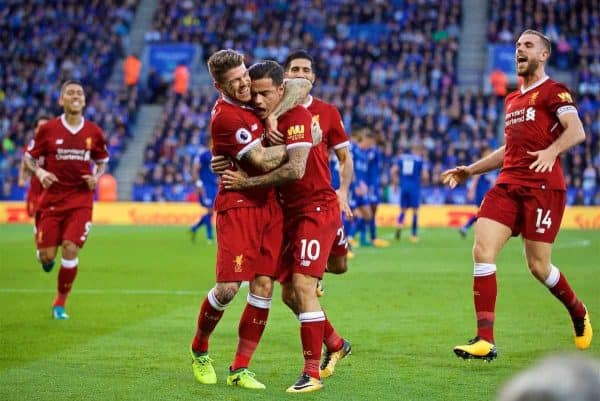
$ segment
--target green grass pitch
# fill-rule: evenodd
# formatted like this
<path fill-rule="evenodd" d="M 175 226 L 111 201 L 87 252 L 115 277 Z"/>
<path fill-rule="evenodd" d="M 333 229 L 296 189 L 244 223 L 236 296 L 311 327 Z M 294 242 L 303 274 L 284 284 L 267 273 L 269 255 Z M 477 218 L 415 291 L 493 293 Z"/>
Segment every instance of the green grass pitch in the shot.
<path fill-rule="evenodd" d="M 353 355 L 340 362 L 334 376 L 326 380 L 324 391 L 303 395 L 287 395 L 284 390 L 296 380 L 302 365 L 298 323 L 278 299 L 281 292 L 277 289 L 267 329 L 250 368 L 268 388 L 260 392 L 225 386 L 227 368 L 232 360 L 237 340 L 237 325 L 247 290 L 243 289 L 218 326 L 211 340 L 211 352 L 220 383 L 204 387 L 193 380 L 188 351 L 201 301 L 213 284 L 215 245 L 207 245 L 200 234 L 197 243 L 191 244 L 185 227 L 94 227 L 84 250 L 80 253 L 80 271 L 68 304 L 69 321 L 53 321 L 49 316 L 56 283 L 56 270 L 47 275 L 35 261 L 31 227 L 1 225 L 0 230 L 0 400 L 277 400 L 299 398 L 310 400 L 493 400 L 500 385 L 515 373 L 550 352 L 574 351 L 571 325 L 566 310 L 526 271 L 520 239 L 512 239 L 498 260 L 499 293 L 496 317 L 496 339 L 500 357 L 493 363 L 457 360 L 450 349 L 474 335 L 475 327 L 471 293 L 472 265 L 470 254 L 472 235 L 463 241 L 455 229 L 422 229 L 420 243 L 413 245 L 406 238 L 387 249 L 359 248 L 347 275 L 325 276 L 326 295 L 321 301 L 333 324 L 353 345 Z M 600 254 L 600 231 L 562 231 L 557 241 L 552 261 L 563 271 L 591 312 L 592 323 L 600 324 L 599 266 Z M 585 354 L 600 358 L 600 337 Z M 391 231 L 381 230 L 383 237 L 391 238 Z"/>

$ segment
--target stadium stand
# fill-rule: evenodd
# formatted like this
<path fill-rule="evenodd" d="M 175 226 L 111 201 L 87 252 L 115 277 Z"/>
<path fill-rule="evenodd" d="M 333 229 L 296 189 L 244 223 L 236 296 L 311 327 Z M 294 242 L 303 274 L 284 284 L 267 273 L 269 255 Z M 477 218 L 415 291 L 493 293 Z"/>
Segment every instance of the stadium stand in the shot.
<path fill-rule="evenodd" d="M 450 192 L 439 184 L 439 173 L 450 166 L 475 160 L 485 146 L 497 147 L 502 128 L 502 97 L 459 89 L 456 73 L 461 29 L 461 1 L 455 0 L 442 1 L 390 0 L 357 5 L 350 1 L 316 2 L 299 1 L 279 2 L 230 0 L 226 2 L 210 0 L 196 4 L 191 1 L 161 0 L 151 29 L 144 34 L 147 42 L 184 42 L 200 44 L 204 58 L 220 48 L 231 47 L 245 52 L 248 64 L 267 57 L 282 62 L 291 49 L 306 48 L 315 56 L 317 77 L 314 94 L 338 106 L 349 133 L 367 126 L 376 133 L 386 157 L 387 167 L 396 154 L 416 143 L 426 148 L 423 202 L 465 203 L 466 189 Z M 0 109 L 0 133 L 3 142 L 0 157 L 0 177 L 3 198 L 20 199 L 23 192 L 15 186 L 16 167 L 31 124 L 37 114 L 53 114 L 58 89 L 56 83 L 67 77 L 79 78 L 90 85 L 86 117 L 100 123 L 107 133 L 114 169 L 131 133 L 141 95 L 107 83 L 117 56 L 123 56 L 123 46 L 138 2 L 98 1 L 82 5 L 69 1 L 34 9 L 35 0 L 0 6 L 0 37 L 18 38 L 0 52 L 0 75 L 3 100 Z M 575 0 L 560 2 L 493 0 L 489 8 L 488 43 L 512 43 L 525 26 L 538 29 L 549 35 L 557 44 L 551 64 L 555 68 L 573 72 L 578 105 L 588 140 L 562 158 L 567 176 L 569 204 L 600 204 L 600 48 L 598 3 Z M 147 87 L 152 101 L 166 97 L 162 115 L 149 141 L 133 189 L 133 201 L 179 201 L 196 199 L 192 163 L 199 146 L 206 146 L 208 118 L 217 93 L 209 87 L 192 86 L 186 95 L 177 97 L 164 87 L 160 96 L 152 96 L 152 84 Z M 383 176 L 381 193 L 392 193 L 390 177 Z M 56 27 L 56 16 L 70 22 Z M 154 75 L 149 70 L 148 83 Z"/>
<path fill-rule="evenodd" d="M 0 156 L 0 178 L 1 188 L 0 199 L 23 199 L 24 190 L 16 185 L 17 172 L 23 148 L 32 136 L 31 126 L 38 115 L 54 116 L 60 113 L 57 103 L 61 82 L 67 79 L 75 79 L 84 83 L 87 91 L 87 105 L 85 117 L 99 124 L 105 131 L 112 156 L 110 168 L 114 169 L 132 131 L 139 96 L 137 88 L 128 91 L 123 87 L 107 84 L 117 59 L 123 55 L 124 45 L 138 1 L 63 1 L 43 2 L 29 0 L 17 2 L 0 2 L 0 37 L 3 44 L 0 48 L 0 134 L 2 141 Z"/>
<path fill-rule="evenodd" d="M 563 158 L 568 188 L 568 203 L 582 205 L 600 205 L 600 60 L 600 3 L 581 0 L 572 0 L 560 2 L 544 2 L 529 0 L 522 1 L 514 0 L 493 0 L 490 7 L 488 37 L 489 43 L 513 43 L 525 27 L 536 29 L 550 37 L 553 43 L 553 54 L 550 61 L 550 65 L 560 70 L 575 70 L 575 85 L 571 89 L 577 97 L 578 107 L 587 137 L 585 143 L 574 148 Z"/>

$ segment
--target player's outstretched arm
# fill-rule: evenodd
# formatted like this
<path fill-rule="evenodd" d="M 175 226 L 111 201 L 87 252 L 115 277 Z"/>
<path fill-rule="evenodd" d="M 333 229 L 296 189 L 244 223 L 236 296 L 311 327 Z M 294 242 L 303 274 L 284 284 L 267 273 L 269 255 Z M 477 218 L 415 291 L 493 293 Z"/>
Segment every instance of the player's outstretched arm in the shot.
<path fill-rule="evenodd" d="M 547 148 L 539 151 L 527 152 L 528 154 L 536 157 L 536 159 L 529 167 L 530 170 L 535 169 L 535 172 L 541 172 L 552 171 L 553 166 L 558 156 L 569 149 L 585 140 L 585 133 L 580 118 L 576 112 L 571 112 L 560 115 L 559 120 L 564 129 L 561 135 Z"/>
<path fill-rule="evenodd" d="M 467 179 L 473 175 L 481 174 L 500 168 L 503 163 L 505 150 L 505 146 L 502 146 L 487 156 L 468 166 L 458 166 L 452 169 L 447 170 L 442 173 L 441 176 L 442 183 L 447 185 L 453 189 L 457 186 L 464 183 Z"/>
<path fill-rule="evenodd" d="M 233 171 L 229 170 L 225 171 L 221 177 L 222 182 L 225 188 L 231 190 L 242 190 L 263 187 L 276 186 L 296 180 L 301 179 L 304 175 L 307 161 L 310 149 L 310 146 L 303 146 L 288 149 L 288 161 L 274 170 L 261 176 L 249 177 L 242 171 Z"/>

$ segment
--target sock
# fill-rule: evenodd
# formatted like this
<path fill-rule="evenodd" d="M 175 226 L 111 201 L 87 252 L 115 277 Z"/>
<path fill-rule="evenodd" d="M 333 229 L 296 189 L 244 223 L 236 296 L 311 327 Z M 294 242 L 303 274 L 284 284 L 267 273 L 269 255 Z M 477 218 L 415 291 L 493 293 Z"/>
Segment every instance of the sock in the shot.
<path fill-rule="evenodd" d="M 365 220 L 362 218 L 357 218 L 357 227 L 356 227 L 359 234 L 360 243 L 362 244 L 366 244 L 367 243 L 366 238 L 366 229 Z"/>
<path fill-rule="evenodd" d="M 356 220 L 358 219 L 346 219 L 344 223 L 345 223 L 345 230 L 347 234 L 347 237 L 352 238 L 356 232 Z"/>
<path fill-rule="evenodd" d="M 375 218 L 373 218 L 368 221 L 368 223 L 370 232 L 370 236 L 371 240 L 375 240 L 377 237 L 376 229 L 376 225 Z"/>
<path fill-rule="evenodd" d="M 324 326 L 324 333 L 323 342 L 329 352 L 335 352 L 341 349 L 343 345 L 344 340 L 336 331 L 326 316 L 325 315 Z"/>
<path fill-rule="evenodd" d="M 496 264 L 480 263 L 474 263 L 474 281 L 473 286 L 474 298 L 474 302 L 477 320 L 477 336 L 489 342 L 494 343 L 493 329 L 495 314 L 495 306 L 497 294 Z"/>
<path fill-rule="evenodd" d="M 204 216 L 203 216 L 192 226 L 191 226 L 190 230 L 195 233 L 202 225 L 204 222 Z"/>
<path fill-rule="evenodd" d="M 471 227 L 475 222 L 477 220 L 477 216 L 476 215 L 472 215 L 474 216 L 471 216 L 467 223 L 463 226 L 463 230 L 465 230 L 465 231 Z"/>
<path fill-rule="evenodd" d="M 271 298 L 263 298 L 249 292 L 246 306 L 240 319 L 238 332 L 239 334 L 239 340 L 237 349 L 234 360 L 231 366 L 231 371 L 243 368 L 247 368 L 260 340 L 266 326 L 269 312 L 271 305 Z"/>
<path fill-rule="evenodd" d="M 545 281 L 545 285 L 549 288 L 550 292 L 563 303 L 569 312 L 572 318 L 581 318 L 585 316 L 585 308 L 570 286 L 566 278 L 555 265 L 551 265 L 551 270 L 548 277 Z"/>
<path fill-rule="evenodd" d="M 418 214 L 415 209 L 413 214 L 412 227 L 412 234 L 415 238 L 418 234 Z"/>
<path fill-rule="evenodd" d="M 214 238 L 213 233 L 212 214 L 213 213 L 208 213 L 205 215 L 206 221 L 205 220 L 206 227 L 206 231 L 207 239 L 209 240 L 213 240 Z"/>
<path fill-rule="evenodd" d="M 219 302 L 214 295 L 215 290 L 213 287 L 209 292 L 202 304 L 198 318 L 197 326 L 197 330 L 191 346 L 192 350 L 196 353 L 208 353 L 208 348 L 209 338 L 223 315 L 225 309 L 229 304 L 224 305 Z"/>
<path fill-rule="evenodd" d="M 405 212 L 403 211 L 402 210 L 397 220 L 398 225 L 402 226 L 404 224 Z"/>
<path fill-rule="evenodd" d="M 298 314 L 301 325 L 300 329 L 303 352 L 305 362 L 303 372 L 314 378 L 320 379 L 319 367 L 320 363 L 321 351 L 323 339 L 325 315 L 324 315 L 323 311 L 317 311 L 313 312 L 306 312 Z"/>
<path fill-rule="evenodd" d="M 61 262 L 61 267 L 58 274 L 57 285 L 57 294 L 53 304 L 53 306 L 60 306 L 64 307 L 69 294 L 71 290 L 72 286 L 77 274 L 78 258 L 70 260 L 62 259 Z"/>

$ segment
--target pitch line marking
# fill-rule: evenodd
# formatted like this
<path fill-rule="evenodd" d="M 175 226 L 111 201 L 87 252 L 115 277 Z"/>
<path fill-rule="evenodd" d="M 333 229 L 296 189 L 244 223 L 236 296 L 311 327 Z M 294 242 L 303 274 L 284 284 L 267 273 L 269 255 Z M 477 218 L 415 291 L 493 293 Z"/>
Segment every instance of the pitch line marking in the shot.
<path fill-rule="evenodd" d="M 194 295 L 201 295 L 208 291 L 197 290 L 199 291 L 181 290 L 157 290 L 143 289 L 139 290 L 129 289 L 76 289 L 76 294 L 107 294 L 130 295 L 181 295 L 185 296 Z M 17 288 L 0 288 L 0 293 L 55 293 L 56 289 Z"/>

